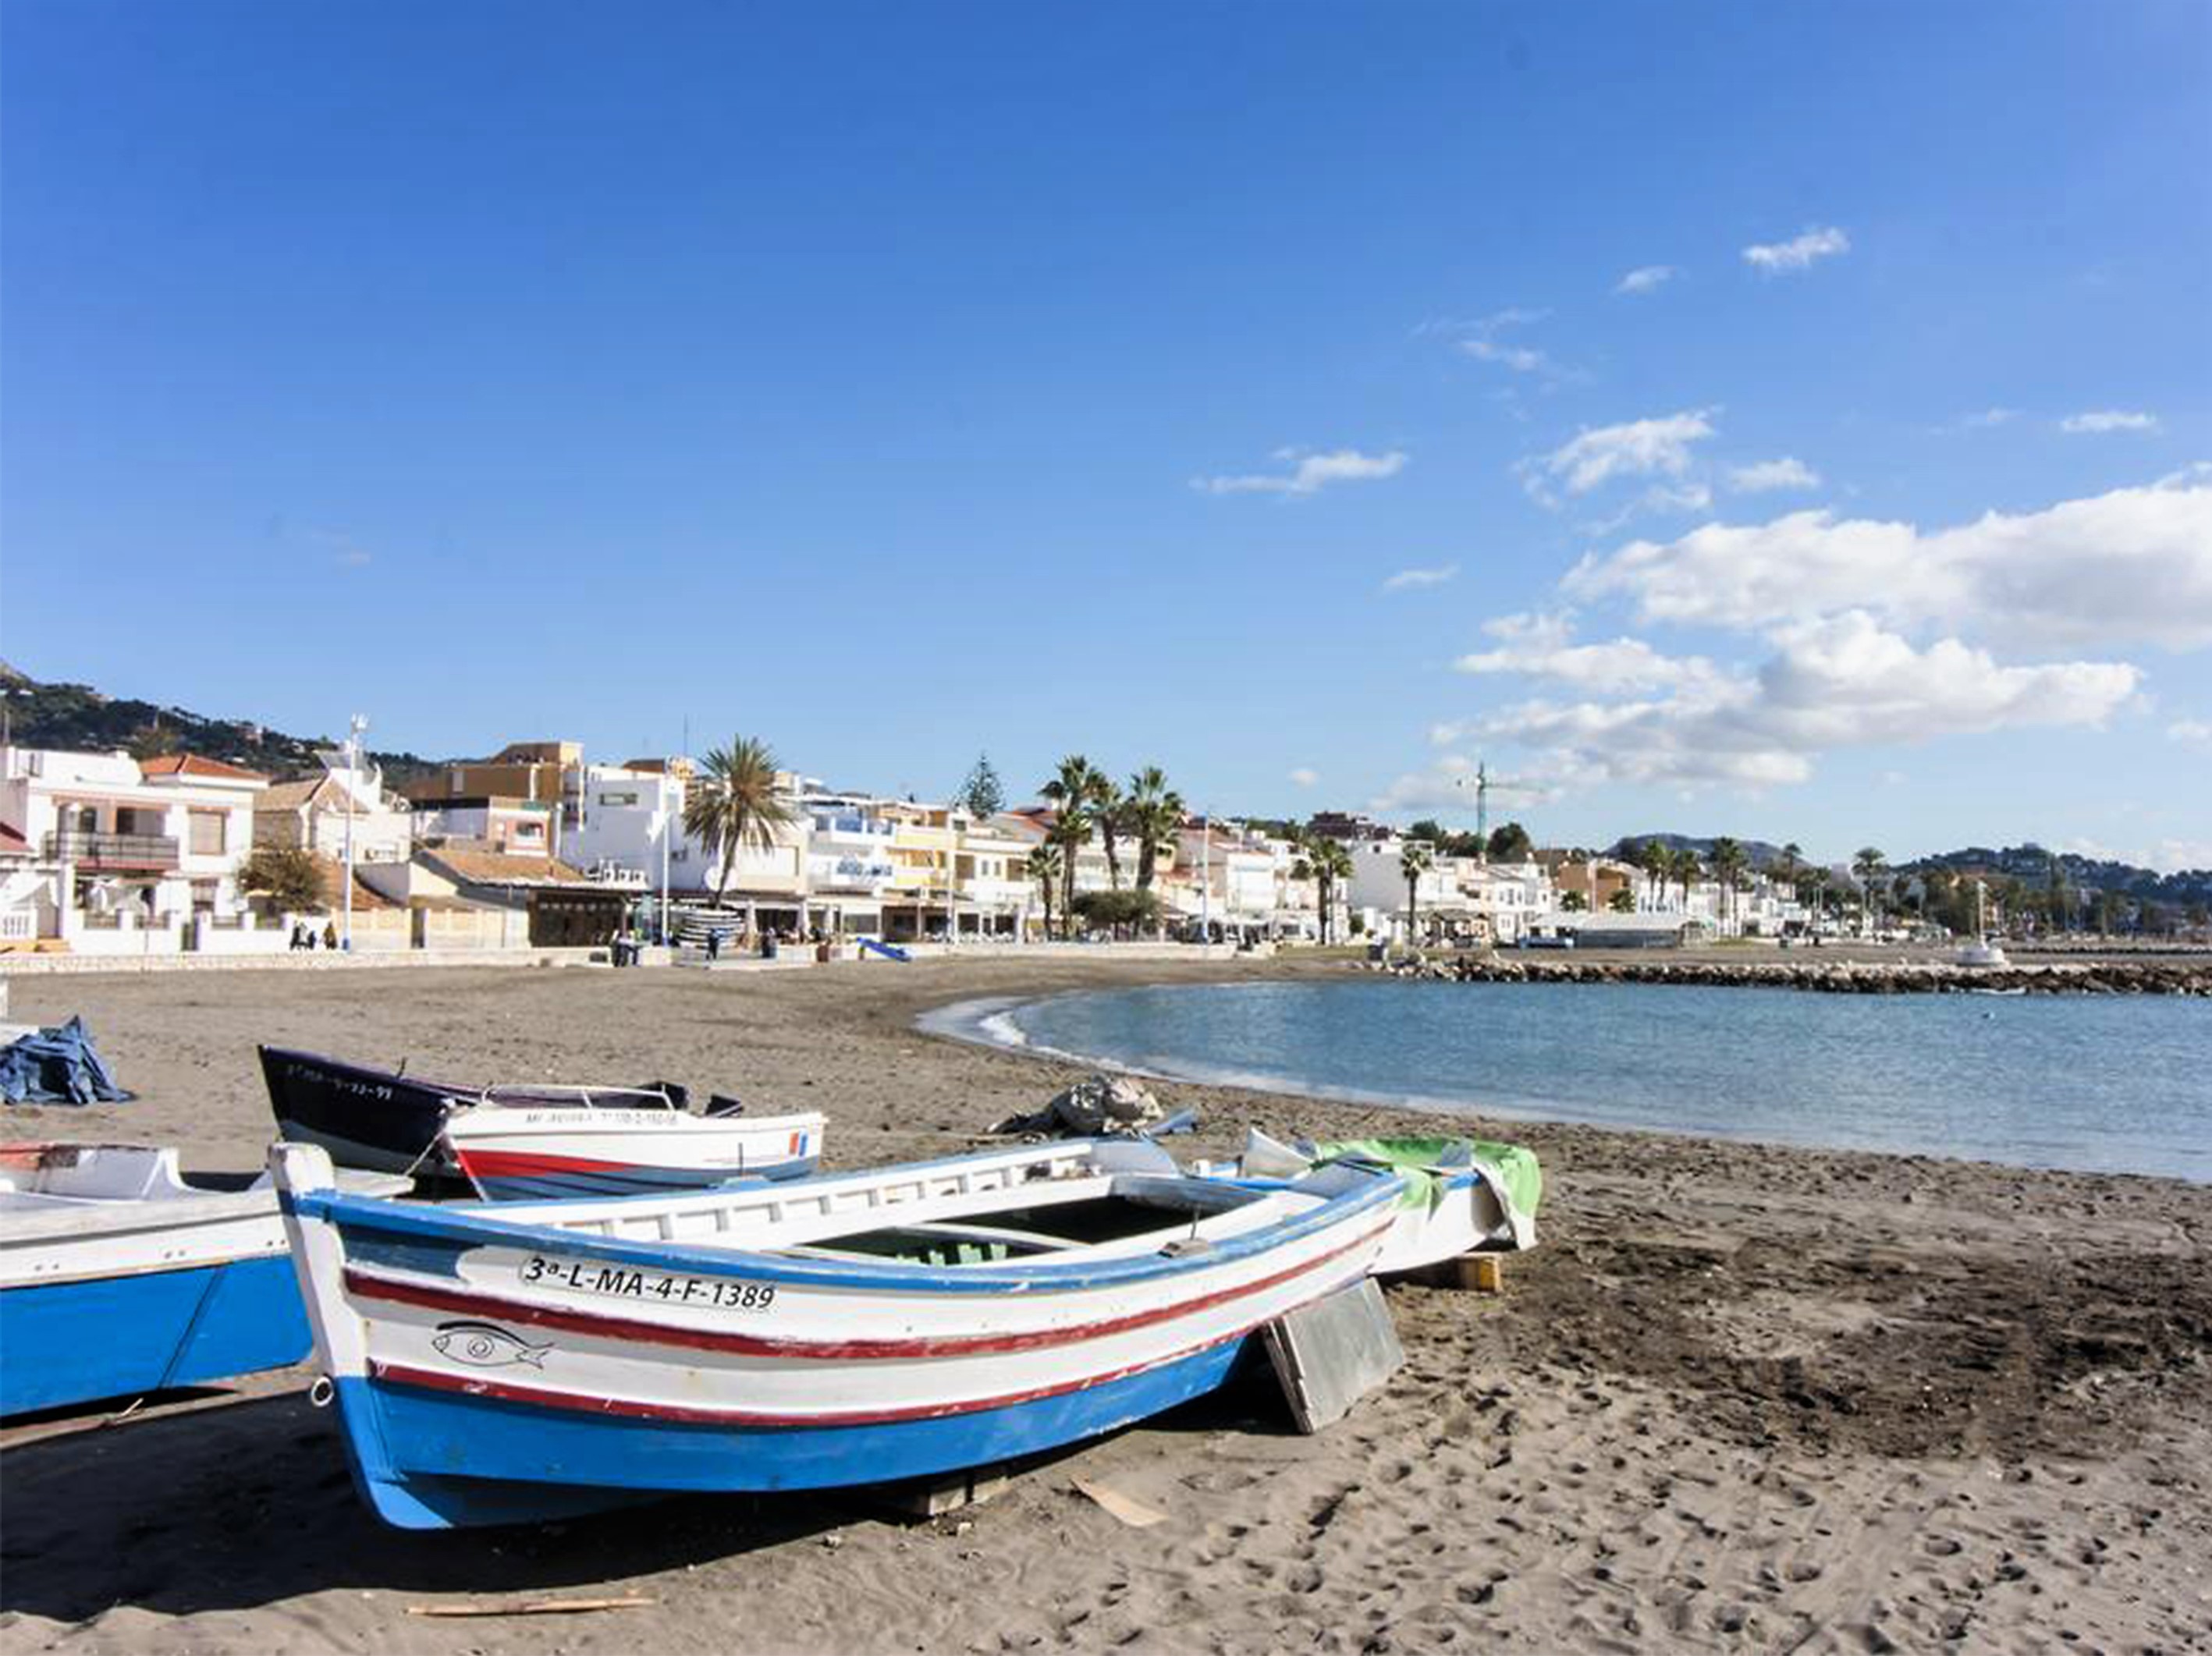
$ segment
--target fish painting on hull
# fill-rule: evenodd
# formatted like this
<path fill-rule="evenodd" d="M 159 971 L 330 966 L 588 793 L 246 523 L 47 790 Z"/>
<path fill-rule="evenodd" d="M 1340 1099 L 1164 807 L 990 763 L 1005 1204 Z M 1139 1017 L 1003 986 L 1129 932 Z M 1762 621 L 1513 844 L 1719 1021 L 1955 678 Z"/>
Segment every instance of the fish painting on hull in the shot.
<path fill-rule="evenodd" d="M 441 1323 L 431 1344 L 440 1353 L 471 1367 L 494 1368 L 520 1365 L 542 1369 L 545 1354 L 553 1348 L 550 1343 L 534 1344 L 494 1324 L 471 1320 L 457 1320 Z"/>

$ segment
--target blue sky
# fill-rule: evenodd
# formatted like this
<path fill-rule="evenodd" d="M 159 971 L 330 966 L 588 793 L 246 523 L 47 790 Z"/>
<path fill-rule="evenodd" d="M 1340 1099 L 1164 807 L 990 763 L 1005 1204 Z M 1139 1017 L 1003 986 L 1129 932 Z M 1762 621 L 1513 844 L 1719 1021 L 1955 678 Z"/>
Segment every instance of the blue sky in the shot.
<path fill-rule="evenodd" d="M 1450 808 L 1477 759 L 1525 786 L 1492 807 L 1561 843 L 1661 827 L 1796 840 L 1820 854 L 2035 838 L 2168 864 L 2212 864 L 2212 12 L 2199 4 L 1710 6 L 315 6 L 16 2 L 0 10 L 5 273 L 0 275 L 0 653 L 30 672 L 309 731 L 367 710 L 377 743 L 452 753 L 561 734 L 611 758 L 746 731 L 839 785 L 944 792 L 983 749 L 1018 787 L 1075 749 L 1121 771 L 1158 761 L 1194 800 L 1225 811 Z"/>

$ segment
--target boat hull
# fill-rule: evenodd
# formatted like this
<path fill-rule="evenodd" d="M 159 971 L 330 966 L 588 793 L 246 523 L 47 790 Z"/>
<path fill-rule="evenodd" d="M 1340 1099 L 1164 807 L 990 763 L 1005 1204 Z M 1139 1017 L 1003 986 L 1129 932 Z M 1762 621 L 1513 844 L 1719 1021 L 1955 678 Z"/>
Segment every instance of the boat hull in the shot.
<path fill-rule="evenodd" d="M 1245 1336 L 1225 1340 L 1174 1362 L 1081 1390 L 971 1413 L 890 1424 L 738 1431 L 712 1422 L 641 1421 L 541 1406 L 487 1385 L 465 1394 L 377 1380 L 342 1382 L 339 1390 L 356 1489 L 381 1520 L 399 1528 L 440 1528 L 557 1519 L 686 1492 L 798 1491 L 927 1477 L 1029 1455 L 1111 1432 L 1219 1389 L 1253 1342 Z M 384 1446 L 406 1443 L 405 1464 L 394 1460 Z M 441 1464 L 471 1469 L 458 1475 L 424 1470 Z"/>
<path fill-rule="evenodd" d="M 811 1174 L 818 1167 L 825 1121 L 819 1113 L 769 1118 L 701 1118 L 669 1111 L 540 1110 L 495 1107 L 463 1111 L 447 1122 L 445 1147 L 462 1173 L 488 1201 L 519 1201 L 659 1193 L 709 1188 L 742 1180 L 794 1178 Z"/>
<path fill-rule="evenodd" d="M 309 1353 L 312 1338 L 289 1258 L 278 1253 L 171 1271 L 10 1288 L 0 1292 L 0 1416 L 142 1394 L 297 1363 Z"/>
<path fill-rule="evenodd" d="M 258 1052 L 280 1137 L 323 1146 L 339 1165 L 386 1172 L 451 1171 L 436 1148 L 447 1112 L 453 1103 L 472 1101 L 469 1090 L 409 1078 L 301 1052 L 263 1046 Z"/>
<path fill-rule="evenodd" d="M 680 1230 L 705 1210 L 635 1201 L 561 1204 L 516 1222 L 489 1207 L 461 1211 L 337 1198 L 316 1191 L 310 1150 L 278 1146 L 297 1259 L 322 1361 L 337 1380 L 356 1479 L 380 1517 L 406 1528 L 545 1519 L 680 1491 L 812 1489 L 933 1474 L 1058 1447 L 1113 1429 L 1218 1387 L 1265 1325 L 1364 1276 L 1392 1225 L 1398 1178 L 1359 1175 L 1334 1197 L 1273 1198 L 1266 1216 L 1194 1240 L 1194 1222 L 1167 1218 L 1163 1233 L 1061 1262 L 935 1267 L 854 1257 L 631 1239 L 662 1224 L 667 1237 L 730 1233 L 730 1216 Z M 842 1196 L 877 1176 L 852 1175 L 696 1200 L 880 1216 L 881 1209 Z M 961 1177 L 957 1160 L 887 1173 L 919 1192 Z M 1225 1210 L 1231 1197 L 1216 1185 L 1200 1193 Z"/>

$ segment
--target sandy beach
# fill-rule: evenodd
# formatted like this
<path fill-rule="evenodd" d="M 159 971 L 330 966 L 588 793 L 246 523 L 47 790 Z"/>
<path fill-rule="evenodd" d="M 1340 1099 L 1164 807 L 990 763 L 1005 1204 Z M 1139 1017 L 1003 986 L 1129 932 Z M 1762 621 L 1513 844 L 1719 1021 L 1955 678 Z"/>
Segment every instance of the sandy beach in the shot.
<path fill-rule="evenodd" d="M 541 1530 L 421 1535 L 384 1530 L 353 1495 L 331 1416 L 308 1405 L 305 1369 L 151 1406 L 113 1425 L 92 1414 L 28 1420 L 0 1432 L 0 1638 L 10 1652 L 368 1651 L 401 1653 L 1161 1650 L 2212 1650 L 2212 1186 L 1516 1123 L 1493 1130 L 1534 1146 L 1548 1174 L 1541 1248 L 1510 1264 L 1503 1296 L 1392 1287 L 1407 1368 L 1325 1435 L 1301 1438 L 1265 1388 L 1237 1391 L 1022 1470 L 997 1500 L 925 1523 L 889 1517 L 860 1495 L 692 1499 Z M 1076 1073 L 1039 1060 L 918 1034 L 918 1013 L 963 998 L 1297 970 L 1275 965 L 1181 967 L 1106 960 L 845 966 L 772 974 L 497 969 L 16 978 L 12 1016 L 28 1022 L 82 1013 L 137 1101 L 87 1110 L 14 1110 L 8 1135 L 181 1143 L 191 1167 L 257 1166 L 271 1129 L 252 1048 L 265 1040 L 476 1081 L 672 1079 L 736 1093 L 754 1110 L 826 1109 L 835 1167 L 957 1152 Z M 1435 1128 L 1437 1118 L 1226 1089 L 1176 1086 L 1163 1094 L 1202 1110 L 1200 1148 L 1232 1145 L 1249 1125 L 1327 1134 Z M 583 1615 L 443 1620 L 410 1611 L 505 1596 L 650 1598 L 651 1604 Z M 1073 1488 L 1081 1477 L 1164 1512 L 1158 1526 L 1130 1529 Z"/>

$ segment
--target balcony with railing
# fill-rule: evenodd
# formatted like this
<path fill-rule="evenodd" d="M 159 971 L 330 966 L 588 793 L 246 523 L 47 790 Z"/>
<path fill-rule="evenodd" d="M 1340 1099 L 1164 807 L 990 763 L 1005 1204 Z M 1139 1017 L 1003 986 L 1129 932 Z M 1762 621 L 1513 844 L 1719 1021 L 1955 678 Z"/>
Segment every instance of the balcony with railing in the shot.
<path fill-rule="evenodd" d="M 124 870 L 173 870 L 179 865 L 179 842 L 173 837 L 145 834 L 103 833 L 81 829 L 62 829 L 48 833 L 45 841 L 45 855 L 48 861 L 74 863 L 84 867 Z"/>

